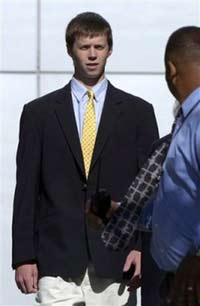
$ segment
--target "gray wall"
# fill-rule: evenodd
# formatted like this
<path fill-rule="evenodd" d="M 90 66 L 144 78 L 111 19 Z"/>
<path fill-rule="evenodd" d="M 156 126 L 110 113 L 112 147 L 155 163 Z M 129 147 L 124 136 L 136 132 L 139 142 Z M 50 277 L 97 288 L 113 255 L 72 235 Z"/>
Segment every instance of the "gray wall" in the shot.
<path fill-rule="evenodd" d="M 168 133 L 172 122 L 172 106 L 175 100 L 168 91 L 164 78 L 163 55 L 166 41 L 171 32 L 182 25 L 200 25 L 200 0 L 77 0 L 0 0 L 0 108 L 1 140 L 0 155 L 1 162 L 0 167 L 1 180 L 0 188 L 0 305 L 33 305 L 33 296 L 23 296 L 16 288 L 14 281 L 14 274 L 11 268 L 11 227 L 12 205 L 15 180 L 15 159 L 18 134 L 19 117 L 24 103 L 57 88 L 61 87 L 70 79 L 73 69 L 71 61 L 67 56 L 65 48 L 64 35 L 65 26 L 74 15 L 83 11 L 95 11 L 101 14 L 110 22 L 113 29 L 114 41 L 114 49 L 107 66 L 107 77 L 117 86 L 131 93 L 142 96 L 154 105 L 161 135 Z"/>

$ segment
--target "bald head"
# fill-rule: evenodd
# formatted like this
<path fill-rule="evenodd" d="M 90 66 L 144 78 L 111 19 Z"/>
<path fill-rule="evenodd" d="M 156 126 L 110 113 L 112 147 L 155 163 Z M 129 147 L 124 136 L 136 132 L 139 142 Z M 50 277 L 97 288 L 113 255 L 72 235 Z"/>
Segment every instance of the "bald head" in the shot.
<path fill-rule="evenodd" d="M 166 46 L 165 57 L 165 63 L 167 63 L 167 61 L 171 61 L 176 63 L 177 64 L 191 63 L 195 63 L 200 66 L 200 28 L 195 26 L 186 26 L 188 27 L 183 27 L 179 29 L 172 33 L 172 35 L 170 36 Z"/>

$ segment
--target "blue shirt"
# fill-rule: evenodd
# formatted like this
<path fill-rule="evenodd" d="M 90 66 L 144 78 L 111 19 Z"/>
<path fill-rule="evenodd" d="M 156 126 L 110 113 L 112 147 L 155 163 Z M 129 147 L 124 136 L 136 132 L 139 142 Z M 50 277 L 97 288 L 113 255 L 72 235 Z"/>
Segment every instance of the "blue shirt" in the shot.
<path fill-rule="evenodd" d="M 71 86 L 72 98 L 73 106 L 77 128 L 80 140 L 82 136 L 82 132 L 84 116 L 88 99 L 87 91 L 88 89 L 81 83 L 73 77 L 71 81 Z M 103 108 L 105 99 L 106 91 L 107 91 L 108 83 L 107 79 L 104 78 L 101 82 L 97 83 L 92 89 L 94 93 L 94 102 L 95 112 L 96 126 L 96 130 L 98 130 L 99 125 Z"/>
<path fill-rule="evenodd" d="M 191 93 L 181 105 L 182 111 L 182 117 L 175 129 L 167 156 L 163 166 L 163 174 L 161 178 L 158 190 L 153 200 L 152 233 L 153 231 L 151 250 L 153 257 L 161 269 L 168 271 L 175 271 L 183 258 L 190 252 L 195 252 L 200 246 L 200 87 Z"/>

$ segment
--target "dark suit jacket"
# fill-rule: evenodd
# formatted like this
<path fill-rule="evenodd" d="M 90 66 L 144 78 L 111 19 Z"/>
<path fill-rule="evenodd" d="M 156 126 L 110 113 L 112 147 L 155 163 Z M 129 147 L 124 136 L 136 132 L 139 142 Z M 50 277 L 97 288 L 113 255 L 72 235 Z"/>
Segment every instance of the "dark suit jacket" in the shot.
<path fill-rule="evenodd" d="M 98 275 L 104 277 L 121 278 L 122 270 L 125 259 L 129 250 L 116 253 L 106 249 L 101 240 L 101 232 L 97 232 L 87 226 L 85 214 L 85 202 L 95 191 L 98 175 L 99 177 L 99 187 L 108 189 L 112 199 L 119 201 L 123 196 L 127 188 L 143 163 L 151 143 L 157 138 L 158 131 L 152 106 L 141 99 L 115 88 L 109 83 L 93 155 L 88 181 L 85 178 L 82 154 L 74 115 L 70 88 L 70 84 L 61 89 L 35 100 L 25 105 L 21 118 L 20 129 L 20 138 L 17 156 L 17 182 L 14 203 L 13 226 L 13 267 L 28 261 L 37 261 L 40 275 L 68 277 L 79 276 L 85 271 L 89 260 L 92 260 Z"/>

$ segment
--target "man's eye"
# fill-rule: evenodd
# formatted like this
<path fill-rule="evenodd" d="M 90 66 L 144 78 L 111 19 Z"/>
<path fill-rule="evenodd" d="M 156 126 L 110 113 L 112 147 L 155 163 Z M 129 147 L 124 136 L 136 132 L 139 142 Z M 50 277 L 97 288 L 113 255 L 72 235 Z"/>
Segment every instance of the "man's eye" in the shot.
<path fill-rule="evenodd" d="M 86 46 L 81 46 L 80 49 L 83 50 L 87 50 L 89 48 Z"/>
<path fill-rule="evenodd" d="M 100 45 L 95 47 L 97 48 L 95 49 L 101 50 L 105 49 L 103 48 L 105 47 Z"/>

